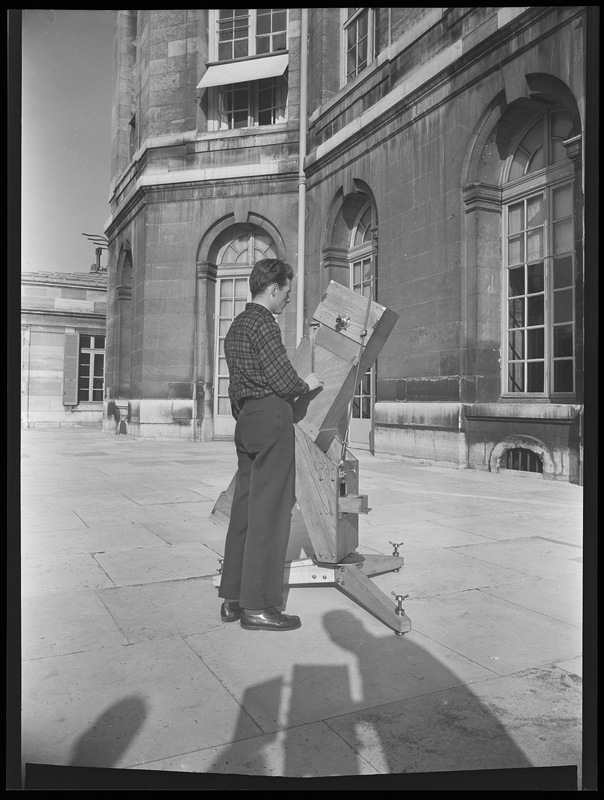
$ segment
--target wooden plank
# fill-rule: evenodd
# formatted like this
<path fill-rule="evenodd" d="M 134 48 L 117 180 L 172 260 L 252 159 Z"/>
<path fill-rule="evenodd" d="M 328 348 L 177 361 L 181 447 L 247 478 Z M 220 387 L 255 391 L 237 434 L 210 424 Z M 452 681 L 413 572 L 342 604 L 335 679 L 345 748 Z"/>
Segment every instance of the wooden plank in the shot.
<path fill-rule="evenodd" d="M 397 633 L 404 633 L 411 630 L 411 620 L 404 614 L 400 615 L 396 614 L 396 605 L 377 587 L 371 581 L 357 566 L 337 566 L 336 571 L 336 586 L 360 605 Z"/>
<path fill-rule="evenodd" d="M 320 450 L 303 430 L 295 425 L 296 445 L 296 496 L 314 551 L 315 557 L 321 561 L 332 562 L 337 559 L 336 534 L 336 523 L 337 465 Z"/>
<path fill-rule="evenodd" d="M 370 510 L 368 506 L 368 495 L 356 495 L 349 495 L 341 496 L 338 501 L 338 509 L 339 513 L 353 514 L 366 513 Z"/>
<path fill-rule="evenodd" d="M 388 572 L 396 572 L 401 569 L 404 564 L 404 557 L 399 557 L 377 554 L 373 555 L 363 554 L 363 562 L 358 566 L 364 574 L 368 576 L 382 574 Z"/>
<path fill-rule="evenodd" d="M 218 524 L 224 527 L 228 528 L 234 491 L 236 476 L 234 476 L 226 490 L 221 493 L 216 503 L 211 512 L 211 519 Z"/>
<path fill-rule="evenodd" d="M 372 301 L 340 284 L 331 281 L 312 318 L 358 344 L 363 340 L 362 333 L 376 328 L 382 315 L 386 309 L 381 305 Z M 337 320 L 342 320 L 341 324 Z"/>
<path fill-rule="evenodd" d="M 352 291 L 332 282 L 315 313 L 315 319 L 321 320 L 322 326 L 315 335 L 314 358 L 315 370 L 324 381 L 323 389 L 298 399 L 294 406 L 295 421 L 326 452 L 339 430 L 344 435 L 347 408 L 353 397 L 357 382 L 374 363 L 398 319 L 398 315 L 378 304 L 373 304 L 366 336 L 361 340 L 360 332 L 364 329 L 365 320 L 361 309 L 367 309 L 367 299 Z M 300 375 L 307 375 L 311 370 L 311 346 L 308 338 L 304 336 L 291 362 Z M 341 332 L 335 332 L 335 321 L 338 314 L 351 316 L 349 328 Z M 354 363 L 354 349 L 358 346 L 358 364 Z M 359 333 L 351 340 L 350 331 Z M 360 340 L 365 344 L 361 349 Z"/>

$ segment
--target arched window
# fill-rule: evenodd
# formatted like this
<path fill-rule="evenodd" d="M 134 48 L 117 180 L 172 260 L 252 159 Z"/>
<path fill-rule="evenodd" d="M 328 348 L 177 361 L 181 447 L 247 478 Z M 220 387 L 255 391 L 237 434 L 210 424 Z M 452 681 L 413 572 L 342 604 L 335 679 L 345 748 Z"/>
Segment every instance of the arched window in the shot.
<path fill-rule="evenodd" d="M 575 388 L 575 286 L 576 273 L 574 243 L 574 166 L 568 158 L 563 142 L 572 134 L 572 122 L 567 113 L 559 108 L 546 112 L 527 126 L 507 162 L 503 190 L 504 329 L 505 359 L 502 394 L 532 396 L 573 395 Z"/>
<path fill-rule="evenodd" d="M 228 393 L 229 375 L 224 350 L 224 340 L 234 318 L 243 311 L 250 298 L 248 279 L 253 265 L 256 261 L 266 258 L 277 258 L 277 250 L 271 237 L 264 231 L 246 226 L 245 230 L 237 232 L 218 250 L 217 265 L 217 274 L 215 347 L 214 414 L 214 434 L 219 437 L 232 435 L 233 421 Z"/>

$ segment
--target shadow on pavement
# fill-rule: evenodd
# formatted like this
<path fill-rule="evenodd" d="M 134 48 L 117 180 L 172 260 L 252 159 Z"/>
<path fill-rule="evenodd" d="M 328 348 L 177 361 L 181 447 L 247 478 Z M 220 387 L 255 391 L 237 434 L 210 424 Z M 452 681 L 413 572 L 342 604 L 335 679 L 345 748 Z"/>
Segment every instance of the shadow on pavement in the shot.
<path fill-rule="evenodd" d="M 469 771 L 473 782 L 484 770 L 505 776 L 519 770 L 528 780 L 531 764 L 488 708 L 448 669 L 410 639 L 388 638 L 371 635 L 353 614 L 342 610 L 324 614 L 325 631 L 340 648 L 354 654 L 357 668 L 354 677 L 348 665 L 294 665 L 291 675 L 247 688 L 241 700 L 240 726 L 234 730 L 233 741 L 208 768 L 209 773 L 256 776 L 269 775 L 297 778 L 362 775 L 371 789 L 372 772 L 394 775 L 440 773 L 439 783 L 449 771 L 456 788 Z M 263 719 L 280 720 L 280 730 L 269 732 L 264 736 L 236 741 L 243 734 L 243 722 L 261 708 Z M 380 684 L 392 684 L 394 675 L 400 683 L 399 700 L 392 702 Z M 319 732 L 324 738 L 313 745 L 312 738 L 322 720 L 329 730 Z M 345 742 L 330 752 L 324 745 Z M 425 694 L 420 685 L 425 676 Z"/>
<path fill-rule="evenodd" d="M 147 707 L 143 698 L 135 695 L 124 698 L 112 706 L 99 716 L 89 729 L 80 736 L 74 748 L 70 763 L 70 766 L 110 767 L 117 763 L 122 755 L 131 744 L 144 724 L 147 713 Z"/>

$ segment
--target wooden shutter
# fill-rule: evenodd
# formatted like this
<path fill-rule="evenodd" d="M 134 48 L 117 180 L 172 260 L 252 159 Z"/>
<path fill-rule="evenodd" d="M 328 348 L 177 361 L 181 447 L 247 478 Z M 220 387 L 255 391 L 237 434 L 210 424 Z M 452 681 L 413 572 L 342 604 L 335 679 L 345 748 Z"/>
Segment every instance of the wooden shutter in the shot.
<path fill-rule="evenodd" d="M 78 377 L 77 373 L 78 367 L 78 335 L 75 333 L 67 333 L 65 340 L 64 357 L 63 380 L 63 404 L 69 406 L 78 405 Z"/>

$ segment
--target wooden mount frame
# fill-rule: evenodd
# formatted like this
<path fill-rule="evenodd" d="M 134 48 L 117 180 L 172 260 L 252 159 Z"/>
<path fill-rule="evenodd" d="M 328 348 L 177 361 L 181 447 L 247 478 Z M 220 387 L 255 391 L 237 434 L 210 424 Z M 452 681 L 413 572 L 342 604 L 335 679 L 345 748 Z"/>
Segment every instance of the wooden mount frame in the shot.
<path fill-rule="evenodd" d="M 284 580 L 285 585 L 329 585 L 337 587 L 400 635 L 411 630 L 411 622 L 402 608 L 402 599 L 396 606 L 370 579 L 371 575 L 400 570 L 405 560 L 400 556 L 362 555 L 355 552 L 359 542 L 358 514 L 370 512 L 367 496 L 359 494 L 359 463 L 342 444 L 343 424 L 357 384 L 375 361 L 398 318 L 394 312 L 338 284 L 331 282 L 310 323 L 309 336 L 303 338 L 292 361 L 299 375 L 317 372 L 324 381 L 322 388 L 298 399 L 294 405 L 296 451 L 296 499 L 313 548 L 313 558 L 289 562 L 285 567 Z M 211 513 L 213 521 L 228 526 L 235 481 L 234 477 L 227 490 L 221 494 Z M 214 577 L 214 586 L 220 586 L 220 574 Z"/>

